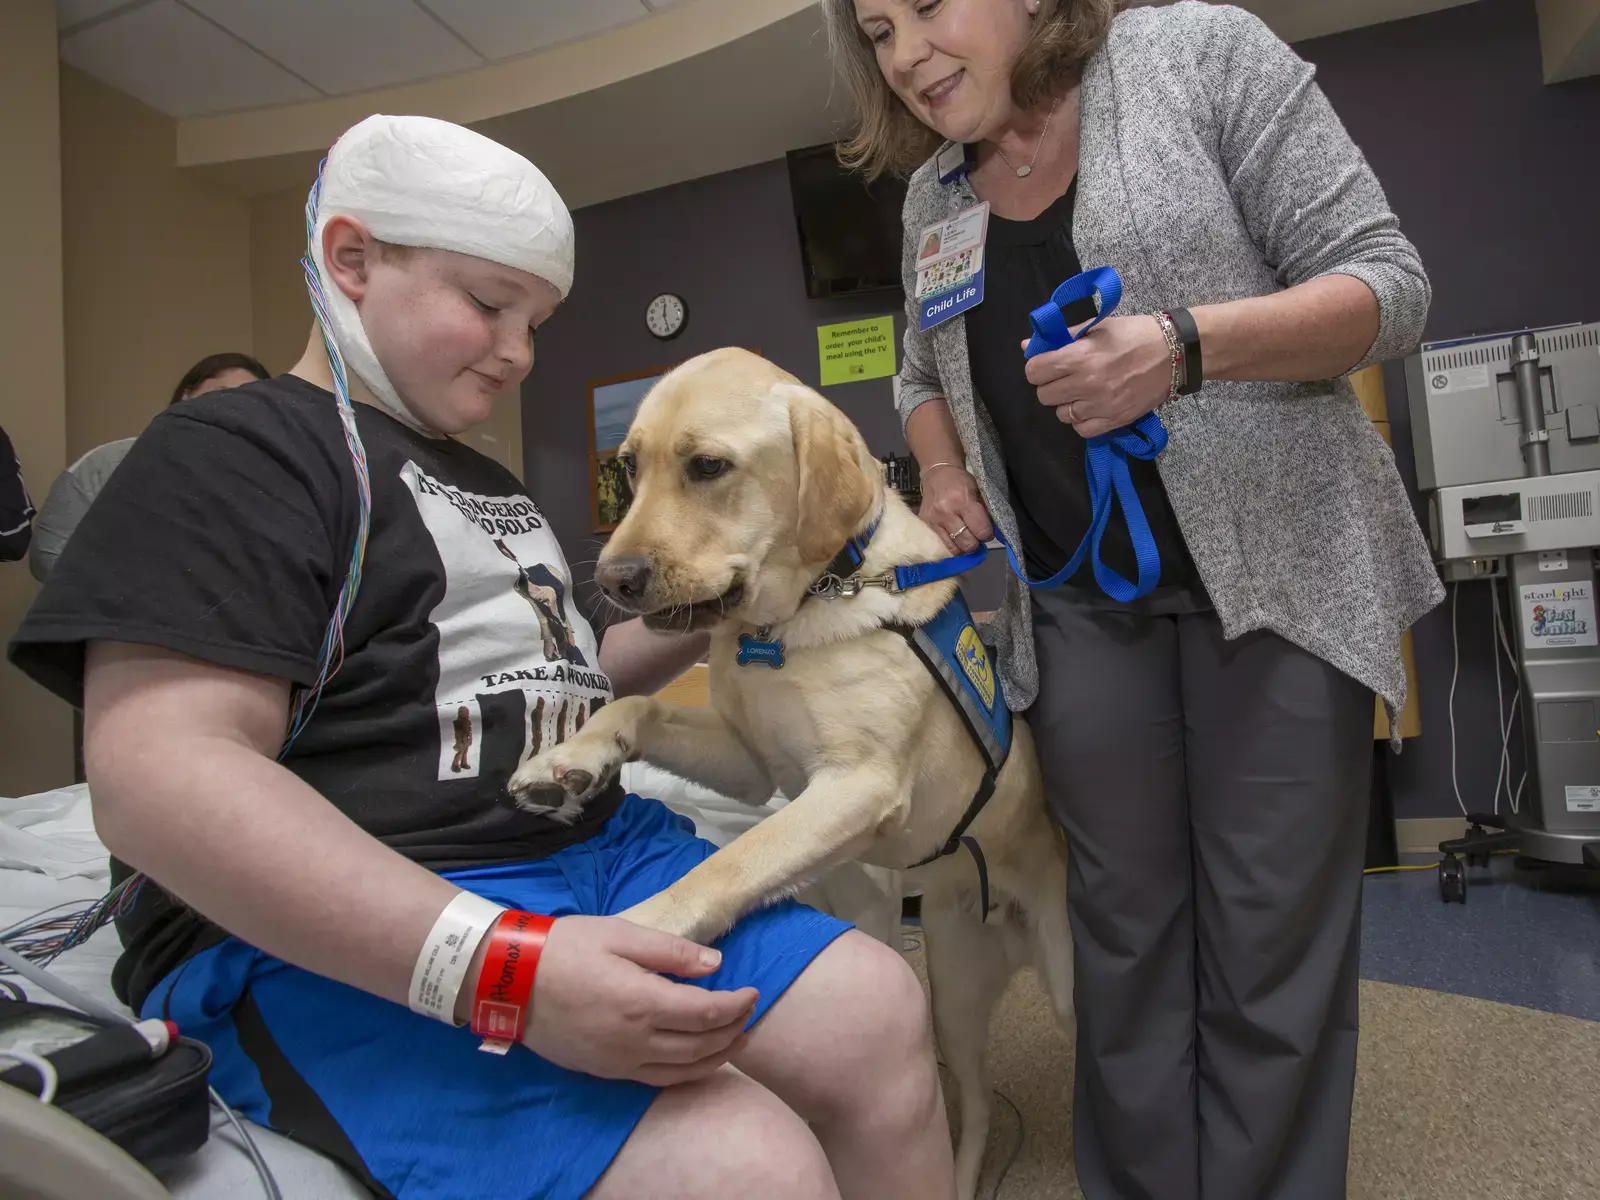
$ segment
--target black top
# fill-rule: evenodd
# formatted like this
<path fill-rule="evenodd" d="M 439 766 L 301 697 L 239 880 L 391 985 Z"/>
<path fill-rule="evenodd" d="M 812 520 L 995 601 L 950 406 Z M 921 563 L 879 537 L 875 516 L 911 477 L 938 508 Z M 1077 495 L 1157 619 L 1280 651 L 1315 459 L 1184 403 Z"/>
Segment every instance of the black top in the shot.
<path fill-rule="evenodd" d="M 569 827 L 514 807 L 504 788 L 523 754 L 570 734 L 611 697 L 610 682 L 596 665 L 596 638 L 573 604 L 568 566 L 545 519 L 512 473 L 456 440 L 424 438 L 374 407 L 355 406 L 368 458 L 373 512 L 360 589 L 346 628 L 345 658 L 284 764 L 363 828 L 397 851 L 434 870 L 540 857 L 596 833 L 621 798 L 615 785 Z M 319 648 L 349 562 L 357 513 L 355 474 L 332 395 L 297 378 L 286 376 L 187 401 L 156 416 L 91 506 L 9 648 L 13 663 L 73 704 L 81 703 L 84 644 L 99 639 L 160 646 L 205 661 L 304 684 L 316 676 Z M 134 914 L 120 927 L 127 948 L 114 977 L 119 996 L 136 1008 L 164 975 L 223 934 L 147 885 Z"/>
<path fill-rule="evenodd" d="M 1024 564 L 1032 580 L 1047 579 L 1066 564 L 1090 527 L 1092 513 L 1085 470 L 1085 440 L 1038 399 L 1036 389 L 1026 380 L 1021 344 L 1030 334 L 1029 313 L 1045 302 L 1060 284 L 1083 270 L 1071 239 L 1077 181 L 1034 220 L 1016 221 L 990 215 L 984 261 L 984 301 L 964 316 L 974 388 L 994 423 L 1005 460 L 1011 503 L 1018 522 Z M 1162 567 L 1157 589 L 1142 600 L 1126 606 L 1107 597 L 1096 583 L 1088 556 L 1065 589 L 1077 601 L 1160 612 L 1202 611 L 1209 606 L 1154 462 L 1129 459 L 1130 473 L 1159 552 Z M 1101 561 L 1131 582 L 1138 574 L 1130 537 L 1119 507 L 1114 510 L 1102 542 Z M 1095 317 L 1094 300 L 1087 299 L 1067 308 L 1067 323 L 1074 326 Z"/>

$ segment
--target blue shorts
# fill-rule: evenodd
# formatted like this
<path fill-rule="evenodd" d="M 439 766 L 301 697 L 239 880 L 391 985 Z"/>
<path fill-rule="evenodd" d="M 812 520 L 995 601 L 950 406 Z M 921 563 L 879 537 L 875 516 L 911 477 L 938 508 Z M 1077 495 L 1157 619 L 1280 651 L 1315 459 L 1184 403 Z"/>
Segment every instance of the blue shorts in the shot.
<path fill-rule="evenodd" d="M 229 1103 L 255 1121 L 312 1146 L 343 1163 L 378 1196 L 417 1200 L 481 1200 L 486 1196 L 578 1200 L 596 1184 L 655 1097 L 657 1089 L 634 1082 L 605 1080 L 561 1068 L 518 1046 L 504 1057 L 480 1052 L 471 1031 L 439 1023 L 353 988 L 313 975 L 231 939 L 190 959 L 153 989 L 141 1015 L 168 1017 L 214 1052 L 212 1083 Z M 613 915 L 666 888 L 715 851 L 714 845 L 695 836 L 692 823 L 657 801 L 630 795 L 596 836 L 542 860 L 447 872 L 452 882 L 503 905 L 551 915 Z M 753 1024 L 819 953 L 851 925 L 788 900 L 748 916 L 717 944 L 724 958 L 717 972 L 693 983 L 713 989 L 758 988 Z"/>

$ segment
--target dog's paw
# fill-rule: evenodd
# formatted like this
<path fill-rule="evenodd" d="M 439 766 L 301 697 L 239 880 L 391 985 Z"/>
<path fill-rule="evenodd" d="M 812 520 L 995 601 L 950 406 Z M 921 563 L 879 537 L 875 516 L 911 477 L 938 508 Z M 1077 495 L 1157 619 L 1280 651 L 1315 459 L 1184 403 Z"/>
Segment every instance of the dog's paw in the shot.
<path fill-rule="evenodd" d="M 614 778 L 622 766 L 623 754 L 613 737 L 578 735 L 521 763 L 509 780 L 508 790 L 517 805 L 527 811 L 548 814 L 570 821 L 587 802 Z"/>

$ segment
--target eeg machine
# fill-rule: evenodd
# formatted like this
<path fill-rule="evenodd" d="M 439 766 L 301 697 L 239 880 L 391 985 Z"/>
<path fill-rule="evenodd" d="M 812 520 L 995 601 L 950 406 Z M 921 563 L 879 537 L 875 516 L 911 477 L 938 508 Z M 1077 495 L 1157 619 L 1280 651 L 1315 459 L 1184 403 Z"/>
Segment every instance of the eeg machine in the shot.
<path fill-rule="evenodd" d="M 1600 541 L 1600 322 L 1425 344 L 1404 362 L 1419 487 L 1427 502 L 1430 546 L 1447 583 L 1487 578 L 1516 628 L 1512 644 L 1520 688 L 1527 794 L 1514 794 L 1510 813 L 1469 815 L 1469 834 L 1441 844 L 1440 885 L 1445 900 L 1466 900 L 1466 865 L 1485 865 L 1495 849 L 1515 849 L 1528 859 L 1600 869 L 1600 638 L 1596 620 L 1596 559 Z"/>

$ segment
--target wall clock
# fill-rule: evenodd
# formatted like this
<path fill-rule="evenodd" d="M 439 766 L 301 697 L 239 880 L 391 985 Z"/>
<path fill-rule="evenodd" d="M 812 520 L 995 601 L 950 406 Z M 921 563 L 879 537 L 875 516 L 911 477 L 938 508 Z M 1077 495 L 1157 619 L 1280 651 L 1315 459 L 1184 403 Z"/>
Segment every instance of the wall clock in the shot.
<path fill-rule="evenodd" d="M 688 307 L 683 298 L 675 293 L 661 293 L 649 302 L 646 312 L 646 325 L 652 335 L 661 340 L 669 340 L 677 336 L 683 329 L 688 317 Z"/>

